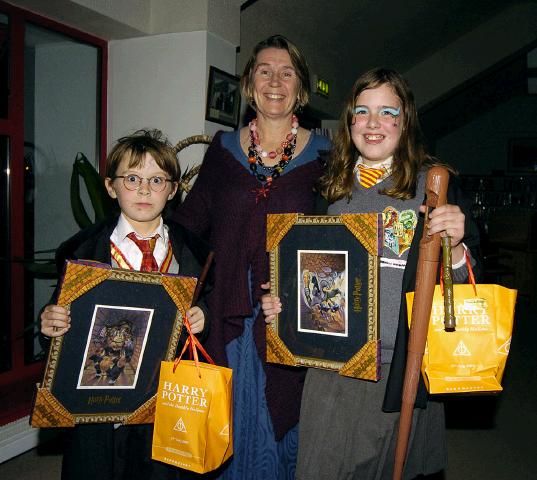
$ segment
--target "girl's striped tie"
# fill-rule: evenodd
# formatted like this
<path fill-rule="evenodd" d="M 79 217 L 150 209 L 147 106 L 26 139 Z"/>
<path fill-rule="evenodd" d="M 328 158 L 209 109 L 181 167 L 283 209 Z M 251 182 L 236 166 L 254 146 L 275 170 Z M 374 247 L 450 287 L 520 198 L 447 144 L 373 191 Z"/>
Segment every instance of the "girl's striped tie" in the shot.
<path fill-rule="evenodd" d="M 369 188 L 377 184 L 378 180 L 386 173 L 386 168 L 371 168 L 367 167 L 362 164 L 358 164 L 358 171 L 357 169 L 358 179 L 359 183 L 365 188 Z"/>

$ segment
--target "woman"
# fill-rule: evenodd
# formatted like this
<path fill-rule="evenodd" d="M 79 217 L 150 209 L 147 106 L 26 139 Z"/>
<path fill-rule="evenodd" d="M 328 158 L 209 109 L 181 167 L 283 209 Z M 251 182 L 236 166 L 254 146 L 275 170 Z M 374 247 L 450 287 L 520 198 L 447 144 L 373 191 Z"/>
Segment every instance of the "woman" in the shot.
<path fill-rule="evenodd" d="M 268 259 L 265 246 L 267 213 L 314 212 L 313 186 L 321 174 L 319 151 L 330 149 L 328 140 L 300 127 L 296 112 L 307 103 L 309 94 L 309 74 L 305 60 L 295 45 L 281 35 L 275 35 L 259 43 L 254 49 L 241 78 L 242 92 L 258 115 L 249 125 L 235 132 L 217 133 L 206 154 L 198 179 L 174 218 L 191 231 L 208 236 L 215 249 L 215 287 L 207 301 L 214 316 L 211 334 L 206 344 L 208 350 L 218 364 L 228 364 L 234 371 L 234 455 L 221 478 L 294 479 L 297 443 L 297 428 L 304 371 L 266 363 L 265 323 L 258 303 L 269 279 Z"/>
<path fill-rule="evenodd" d="M 334 372 L 309 368 L 306 378 L 301 408 L 297 476 L 299 480 L 326 478 L 342 479 L 388 479 L 392 476 L 408 338 L 406 292 L 414 290 L 419 242 L 423 232 L 424 188 L 427 170 L 435 161 L 426 152 L 422 140 L 413 95 L 403 77 L 393 70 L 374 69 L 358 77 L 342 115 L 340 130 L 334 146 L 326 172 L 320 179 L 319 190 L 328 203 L 328 214 L 382 212 L 384 221 L 384 242 L 380 266 L 380 292 L 381 380 L 377 383 L 343 377 Z M 442 403 L 428 401 L 424 385 L 420 382 L 404 479 L 443 470 L 446 460 L 444 417 Z M 469 275 L 464 258 L 467 251 L 475 273 L 479 274 L 475 250 L 479 241 L 477 229 L 465 208 L 456 181 L 451 181 L 448 192 L 448 204 L 434 210 L 429 216 L 428 234 L 440 233 L 451 236 L 453 265 L 453 277 L 456 282 L 466 282 Z M 282 309 L 278 300 L 264 297 L 263 308 L 269 321 Z"/>

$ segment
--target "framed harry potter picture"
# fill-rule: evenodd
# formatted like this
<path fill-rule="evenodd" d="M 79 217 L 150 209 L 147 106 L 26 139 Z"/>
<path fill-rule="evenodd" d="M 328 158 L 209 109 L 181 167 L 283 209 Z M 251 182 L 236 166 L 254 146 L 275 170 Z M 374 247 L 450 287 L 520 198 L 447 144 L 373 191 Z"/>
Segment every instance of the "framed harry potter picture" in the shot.
<path fill-rule="evenodd" d="M 308 216 L 294 214 L 269 214 L 267 221 L 267 250 L 270 254 L 271 280 L 271 293 L 281 299 L 284 308 L 272 324 L 267 326 L 267 361 L 292 366 L 303 366 L 336 370 L 342 375 L 376 381 L 380 378 L 380 347 L 378 321 L 378 279 L 379 257 L 382 247 L 382 215 L 374 213 L 368 214 L 346 214 L 338 216 Z"/>
<path fill-rule="evenodd" d="M 178 344 L 184 316 L 191 302 L 196 282 L 196 278 L 115 269 L 92 262 L 68 262 L 66 266 L 57 303 L 67 308 L 71 316 L 71 328 L 64 336 L 52 338 L 42 383 L 38 386 L 30 423 L 35 427 L 66 427 L 81 423 L 151 423 L 154 417 L 154 397 L 157 387 L 160 361 L 174 359 Z"/>

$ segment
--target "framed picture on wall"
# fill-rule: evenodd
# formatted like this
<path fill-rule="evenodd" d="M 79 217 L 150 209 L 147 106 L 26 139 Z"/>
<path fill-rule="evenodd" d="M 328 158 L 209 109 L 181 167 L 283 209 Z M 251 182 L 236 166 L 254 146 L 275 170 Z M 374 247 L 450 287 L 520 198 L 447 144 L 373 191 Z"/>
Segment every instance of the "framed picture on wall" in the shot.
<path fill-rule="evenodd" d="M 239 120 L 241 98 L 239 84 L 239 77 L 232 75 L 213 66 L 210 67 L 206 106 L 206 120 L 211 121 L 236 128 L 238 126 Z"/>
<path fill-rule="evenodd" d="M 533 137 L 528 137 L 524 138 L 514 138 L 509 141 L 509 157 L 508 166 L 510 171 L 516 172 L 537 173 L 537 138 Z"/>

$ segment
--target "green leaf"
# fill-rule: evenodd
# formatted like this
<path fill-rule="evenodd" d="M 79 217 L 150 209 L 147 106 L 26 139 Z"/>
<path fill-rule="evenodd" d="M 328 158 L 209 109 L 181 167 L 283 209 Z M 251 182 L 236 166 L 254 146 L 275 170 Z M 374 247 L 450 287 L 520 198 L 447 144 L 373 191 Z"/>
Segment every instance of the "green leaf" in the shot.
<path fill-rule="evenodd" d="M 79 168 L 76 159 L 73 168 L 71 178 L 70 190 L 70 194 L 71 206 L 72 212 L 75 220 L 81 229 L 87 227 L 93 223 L 90 219 L 83 204 L 82 200 L 80 196 L 79 173 Z"/>
<path fill-rule="evenodd" d="M 54 259 L 30 259 L 18 257 L 14 257 L 13 261 L 22 265 L 25 270 L 33 275 L 34 277 L 42 279 L 53 279 L 58 278 L 58 274 L 55 261 Z"/>
<path fill-rule="evenodd" d="M 114 207 L 114 203 L 108 193 L 106 189 L 102 178 L 97 171 L 84 155 L 79 152 L 75 160 L 75 164 L 79 173 L 82 177 L 85 183 L 90 199 L 95 212 L 95 220 L 99 221 L 104 219 Z"/>

